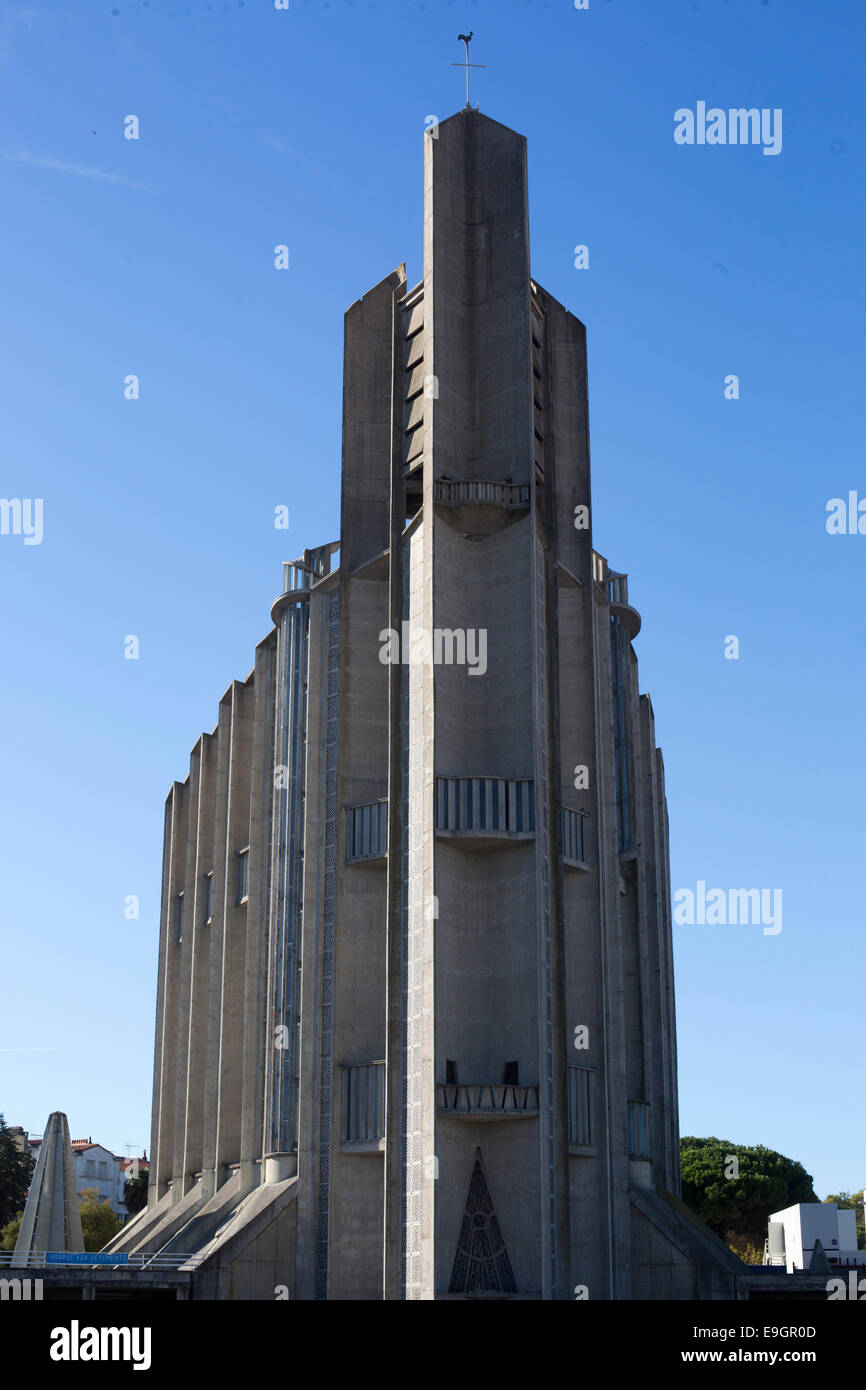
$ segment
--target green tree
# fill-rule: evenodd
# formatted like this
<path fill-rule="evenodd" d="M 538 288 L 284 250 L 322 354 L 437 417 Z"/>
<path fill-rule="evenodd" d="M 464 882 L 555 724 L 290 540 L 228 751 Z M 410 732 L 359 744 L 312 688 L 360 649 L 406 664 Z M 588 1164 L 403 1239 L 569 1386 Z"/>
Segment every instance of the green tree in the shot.
<path fill-rule="evenodd" d="M 823 1202 L 834 1203 L 839 1209 L 854 1209 L 856 1216 L 857 1242 L 858 1249 L 866 1248 L 866 1221 L 864 1221 L 864 1209 L 863 1204 L 864 1190 L 852 1193 L 844 1191 L 826 1196 Z"/>
<path fill-rule="evenodd" d="M 746 1265 L 759 1265 L 763 1263 L 763 1243 L 760 1247 L 746 1237 L 734 1236 L 729 1241 L 729 1247 Z"/>
<path fill-rule="evenodd" d="M 737 1145 L 715 1138 L 684 1137 L 680 1143 L 683 1201 L 721 1237 L 728 1242 L 738 1237 L 763 1249 L 769 1214 L 798 1203 L 817 1202 L 811 1177 L 799 1163 L 767 1147 Z"/>
<path fill-rule="evenodd" d="M 100 1251 L 121 1230 L 121 1223 L 112 1209 L 108 1198 L 102 1198 L 96 1188 L 82 1189 L 79 1195 L 80 1212 L 85 1251 L 90 1252 Z"/>
<path fill-rule="evenodd" d="M 147 1205 L 148 1193 L 148 1170 L 143 1170 L 138 1176 L 128 1179 L 125 1184 L 123 1201 L 130 1215 L 135 1215 Z"/>
<path fill-rule="evenodd" d="M 20 1212 L 0 1230 L 0 1250 L 6 1251 L 14 1250 L 23 1217 L 23 1212 Z"/>
<path fill-rule="evenodd" d="M 4 1227 L 23 1211 L 35 1164 L 35 1160 L 30 1152 L 22 1153 L 18 1148 L 5 1122 L 4 1116 L 0 1112 L 0 1227 Z"/>

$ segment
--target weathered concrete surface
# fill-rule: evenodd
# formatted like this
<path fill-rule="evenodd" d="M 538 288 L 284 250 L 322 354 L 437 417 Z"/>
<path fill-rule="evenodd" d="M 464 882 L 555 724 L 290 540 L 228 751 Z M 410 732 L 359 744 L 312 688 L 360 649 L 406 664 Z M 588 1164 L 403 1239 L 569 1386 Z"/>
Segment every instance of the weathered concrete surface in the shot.
<path fill-rule="evenodd" d="M 62 1112 L 52 1112 L 46 1127 L 14 1251 L 14 1258 L 21 1259 L 34 1252 L 80 1252 L 84 1250 L 77 1186 L 67 1116 Z"/>
<path fill-rule="evenodd" d="M 486 1296 L 567 1300 L 583 1284 L 592 1299 L 629 1299 L 660 1288 L 668 1298 L 717 1297 L 734 1289 L 736 1262 L 654 1189 L 680 1194 L 667 813 L 663 766 L 632 643 L 640 626 L 626 583 L 592 547 L 585 327 L 530 277 L 525 139 L 497 122 L 465 109 L 425 136 L 424 279 L 409 288 L 402 265 L 349 308 L 345 318 L 340 566 L 333 575 L 310 551 L 272 611 L 276 625 L 257 649 L 254 673 L 225 692 L 216 728 L 193 748 L 188 779 L 173 786 L 167 805 L 153 1118 L 151 1211 L 114 1248 L 180 1248 L 188 1241 L 207 1256 L 196 1278 L 196 1298 L 273 1297 L 277 1285 L 300 1299 L 427 1299 Z M 382 660 L 383 634 L 411 630 L 485 634 L 485 663 Z M 351 853 L 357 820 L 377 807 L 376 842 Z M 438 787 L 449 810 L 461 823 L 440 824 Z"/>

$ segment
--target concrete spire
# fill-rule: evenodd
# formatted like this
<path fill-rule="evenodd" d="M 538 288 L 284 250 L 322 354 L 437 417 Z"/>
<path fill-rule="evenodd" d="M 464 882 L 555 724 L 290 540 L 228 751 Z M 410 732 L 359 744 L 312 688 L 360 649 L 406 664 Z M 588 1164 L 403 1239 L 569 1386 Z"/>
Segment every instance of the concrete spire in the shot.
<path fill-rule="evenodd" d="M 54 1111 L 48 1119 L 13 1258 L 13 1264 L 21 1257 L 38 1251 L 79 1252 L 84 1250 L 84 1245 L 69 1129 L 66 1114 Z"/>

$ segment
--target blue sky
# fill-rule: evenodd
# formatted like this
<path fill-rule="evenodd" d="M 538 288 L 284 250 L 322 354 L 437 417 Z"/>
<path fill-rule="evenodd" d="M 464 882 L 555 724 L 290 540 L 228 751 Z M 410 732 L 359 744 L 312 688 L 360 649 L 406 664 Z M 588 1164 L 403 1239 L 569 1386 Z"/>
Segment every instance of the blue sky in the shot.
<path fill-rule="evenodd" d="M 0 270 L 5 323 L 0 346 L 3 497 L 44 498 L 43 543 L 0 535 L 0 681 L 3 1028 L 0 1100 L 8 1120 L 40 1133 L 52 1108 L 66 1110 L 75 1137 L 90 1135 L 120 1153 L 149 1143 L 163 802 L 231 679 L 247 675 L 287 558 L 339 535 L 342 316 L 349 304 L 405 259 L 410 284 L 421 278 L 424 123 L 463 106 L 460 30 L 475 29 L 473 102 L 528 137 L 533 274 L 588 325 L 595 546 L 630 577 L 631 599 L 644 618 L 636 646 L 666 762 L 674 887 L 782 888 L 783 931 L 771 937 L 755 926 L 675 927 L 682 1132 L 769 1145 L 805 1163 L 820 1193 L 866 1184 L 866 1120 L 862 1101 L 864 684 L 866 535 L 827 535 L 827 500 L 866 488 L 863 448 L 863 7 L 854 1 L 592 0 L 584 13 L 569 3 L 369 3 L 173 0 L 0 4 Z M 783 109 L 783 151 L 674 144 L 674 110 L 697 104 Z M 278 504 L 290 507 L 289 535 L 272 526 Z M 140 896 L 140 922 L 123 918 L 126 895 Z M 290 270 L 273 269 L 273 247 L 290 247 Z M 126 635 L 139 636 L 140 660 L 123 659 Z M 140 139 L 123 139 L 126 115 L 139 116 Z M 123 378 L 135 373 L 141 398 L 124 400 Z M 575 245 L 589 246 L 590 269 L 574 269 Z M 724 659 L 726 635 L 739 636 L 740 660 Z M 729 373 L 740 377 L 739 400 L 723 397 Z"/>

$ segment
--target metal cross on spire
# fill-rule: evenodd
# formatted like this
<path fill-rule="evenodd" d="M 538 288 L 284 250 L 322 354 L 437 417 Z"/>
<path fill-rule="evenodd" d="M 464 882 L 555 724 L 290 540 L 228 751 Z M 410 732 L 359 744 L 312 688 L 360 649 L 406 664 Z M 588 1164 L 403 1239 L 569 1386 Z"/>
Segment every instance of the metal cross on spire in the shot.
<path fill-rule="evenodd" d="M 466 75 L 466 106 L 468 109 L 470 105 L 469 90 L 469 72 L 470 68 L 485 68 L 487 65 L 479 64 L 471 64 L 469 61 L 469 44 L 473 36 L 473 30 L 466 34 L 459 34 L 458 41 L 464 42 L 466 54 L 465 63 L 451 63 L 450 66 L 464 66 Z"/>

